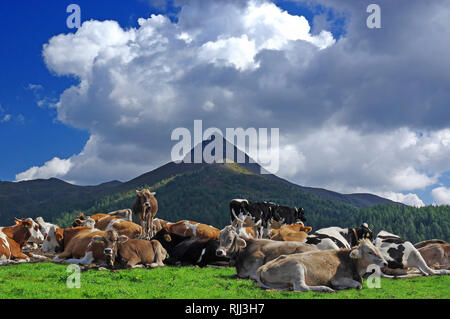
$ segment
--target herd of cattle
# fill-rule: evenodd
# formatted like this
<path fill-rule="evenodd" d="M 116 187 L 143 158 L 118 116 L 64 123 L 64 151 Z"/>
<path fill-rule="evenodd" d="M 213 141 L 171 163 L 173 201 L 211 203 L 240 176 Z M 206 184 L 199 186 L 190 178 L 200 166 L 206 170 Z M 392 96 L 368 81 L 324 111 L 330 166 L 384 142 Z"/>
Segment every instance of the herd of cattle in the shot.
<path fill-rule="evenodd" d="M 196 265 L 202 267 L 209 265 L 234 266 L 239 278 L 251 278 L 264 288 L 289 289 L 296 291 L 333 291 L 337 289 L 362 288 L 362 279 L 374 265 L 380 268 L 382 277 L 408 277 L 420 275 L 450 275 L 449 258 L 450 245 L 443 240 L 433 239 L 414 244 L 386 231 L 380 231 L 376 237 L 366 223 L 353 228 L 328 227 L 312 232 L 312 228 L 304 225 L 306 221 L 304 209 L 284 206 L 269 202 L 253 202 L 243 199 L 233 199 L 230 203 L 230 224 L 221 230 L 209 225 L 185 220 L 171 222 L 155 217 L 158 210 L 158 204 L 153 192 L 148 189 L 137 191 L 132 209 L 125 209 L 108 213 L 89 216 L 82 214 L 74 220 L 72 227 L 64 228 L 45 222 L 41 217 L 16 219 L 14 226 L 0 228 L 0 265 L 25 262 L 35 259 L 45 259 L 49 257 L 33 253 L 31 248 L 39 247 L 42 252 L 54 256 L 53 262 L 74 263 L 84 265 L 99 264 L 109 268 L 162 267 L 166 265 Z"/>

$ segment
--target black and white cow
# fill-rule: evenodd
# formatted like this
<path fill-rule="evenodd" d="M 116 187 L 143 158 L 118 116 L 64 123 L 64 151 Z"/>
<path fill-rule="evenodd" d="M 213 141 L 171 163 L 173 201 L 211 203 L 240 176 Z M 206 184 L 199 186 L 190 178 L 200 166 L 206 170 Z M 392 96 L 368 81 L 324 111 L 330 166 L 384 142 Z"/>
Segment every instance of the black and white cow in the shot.
<path fill-rule="evenodd" d="M 374 240 L 374 244 L 379 250 L 388 264 L 388 269 L 405 269 L 409 267 L 413 267 L 418 269 L 425 275 L 441 275 L 450 274 L 450 270 L 435 270 L 429 267 L 418 250 L 414 246 L 411 242 L 404 240 L 398 236 L 385 231 L 380 231 Z"/>
<path fill-rule="evenodd" d="M 229 258 L 225 257 L 220 257 L 215 254 L 219 246 L 219 240 L 200 240 L 196 238 L 182 236 L 169 232 L 162 228 L 152 239 L 158 240 L 169 255 L 169 258 L 164 261 L 165 264 L 174 265 L 197 265 L 201 267 L 212 264 L 226 264 L 229 262 Z"/>
<path fill-rule="evenodd" d="M 278 205 L 272 210 L 274 210 L 273 217 L 275 221 L 281 222 L 281 224 L 288 225 L 294 224 L 300 222 L 305 222 L 306 220 L 304 213 L 305 213 L 303 208 L 291 207 L 279 205 Z"/>
<path fill-rule="evenodd" d="M 364 238 L 368 239 L 372 241 L 373 239 L 373 233 L 369 228 L 367 223 L 363 223 L 362 225 L 356 228 L 347 228 L 333 227 L 323 228 L 318 230 L 312 234 L 308 236 L 305 243 L 317 245 L 319 249 L 329 249 L 323 247 L 329 247 L 330 249 L 351 248 L 357 245 L 359 241 Z"/>

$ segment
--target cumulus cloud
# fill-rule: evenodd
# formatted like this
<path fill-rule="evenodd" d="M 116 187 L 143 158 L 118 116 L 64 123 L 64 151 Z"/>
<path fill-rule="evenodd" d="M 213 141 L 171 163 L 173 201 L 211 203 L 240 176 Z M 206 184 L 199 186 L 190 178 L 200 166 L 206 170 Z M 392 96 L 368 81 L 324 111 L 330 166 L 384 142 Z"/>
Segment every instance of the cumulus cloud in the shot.
<path fill-rule="evenodd" d="M 16 181 L 23 181 L 35 179 L 44 179 L 52 177 L 58 177 L 66 175 L 69 171 L 72 165 L 71 160 L 69 159 L 61 159 L 56 157 L 51 160 L 47 162 L 41 167 L 34 166 L 24 172 L 20 173 L 16 175 Z"/>
<path fill-rule="evenodd" d="M 303 185 L 324 187 L 343 192 L 364 190 L 394 194 L 402 201 L 420 205 L 420 200 L 414 197 L 413 190 L 426 188 L 438 182 L 440 174 L 450 169 L 448 162 L 450 141 L 448 107 L 450 81 L 447 70 L 450 65 L 449 42 L 439 40 L 445 38 L 450 30 L 450 24 L 446 18 L 450 12 L 450 5 L 444 1 L 436 1 L 432 4 L 400 1 L 382 3 L 382 30 L 370 30 L 365 25 L 367 2 L 318 0 L 322 7 L 314 18 L 314 31 L 304 17 L 291 14 L 268 1 L 177 1 L 181 7 L 175 23 L 161 14 L 139 19 L 137 28 L 124 29 L 115 21 L 86 21 L 76 33 L 55 35 L 44 45 L 43 56 L 48 69 L 58 75 L 69 75 L 77 78 L 80 83 L 65 90 L 56 104 L 58 119 L 65 124 L 89 131 L 91 136 L 81 153 L 70 157 L 71 168 L 60 177 L 83 184 L 101 182 L 109 179 L 130 178 L 170 161 L 170 132 L 177 127 L 192 128 L 194 119 L 202 119 L 205 127 L 280 128 L 280 175 Z M 330 26 L 329 16 L 346 17 L 345 31 L 339 39 L 328 30 L 319 28 Z M 418 14 L 424 19 L 411 19 Z"/>
<path fill-rule="evenodd" d="M 432 191 L 432 195 L 434 199 L 438 205 L 450 205 L 450 188 L 449 188 L 442 186 L 440 187 L 434 188 Z"/>

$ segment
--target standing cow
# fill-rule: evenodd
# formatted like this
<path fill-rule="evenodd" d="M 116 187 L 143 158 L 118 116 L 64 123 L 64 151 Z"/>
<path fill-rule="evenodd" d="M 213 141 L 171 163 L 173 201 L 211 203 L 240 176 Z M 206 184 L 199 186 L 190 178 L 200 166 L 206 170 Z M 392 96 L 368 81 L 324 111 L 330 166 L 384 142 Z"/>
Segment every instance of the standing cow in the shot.
<path fill-rule="evenodd" d="M 137 189 L 136 192 L 137 196 L 132 209 L 133 213 L 137 219 L 137 222 L 141 225 L 143 229 L 143 233 L 142 238 L 145 239 L 150 240 L 151 237 L 153 237 L 153 219 L 157 213 L 158 209 L 158 203 L 154 195 L 157 193 L 152 192 L 148 189 L 143 189 L 139 191 Z"/>

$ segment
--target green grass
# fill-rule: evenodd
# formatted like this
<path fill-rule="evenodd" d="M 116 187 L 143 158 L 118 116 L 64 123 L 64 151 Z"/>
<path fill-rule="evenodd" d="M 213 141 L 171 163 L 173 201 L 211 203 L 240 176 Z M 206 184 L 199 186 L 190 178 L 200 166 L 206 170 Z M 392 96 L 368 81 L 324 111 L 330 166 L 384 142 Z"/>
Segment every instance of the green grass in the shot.
<path fill-rule="evenodd" d="M 266 291 L 258 287 L 253 281 L 235 278 L 235 268 L 224 268 L 168 267 L 153 269 L 120 270 L 115 272 L 97 270 L 93 269 L 81 272 L 81 288 L 67 288 L 66 281 L 70 273 L 66 271 L 66 265 L 61 265 L 50 263 L 37 263 L 5 266 L 0 267 L 0 298 L 51 298 L 55 299 L 64 298 L 125 298 L 196 299 L 208 298 L 219 299 L 263 299 L 284 298 L 344 299 L 375 298 L 392 299 L 415 298 L 450 299 L 450 276 L 436 276 L 394 280 L 382 278 L 380 289 L 368 289 L 365 281 L 363 290 L 347 290 L 329 294 L 308 292 L 309 293 L 298 293 L 287 291 Z"/>

